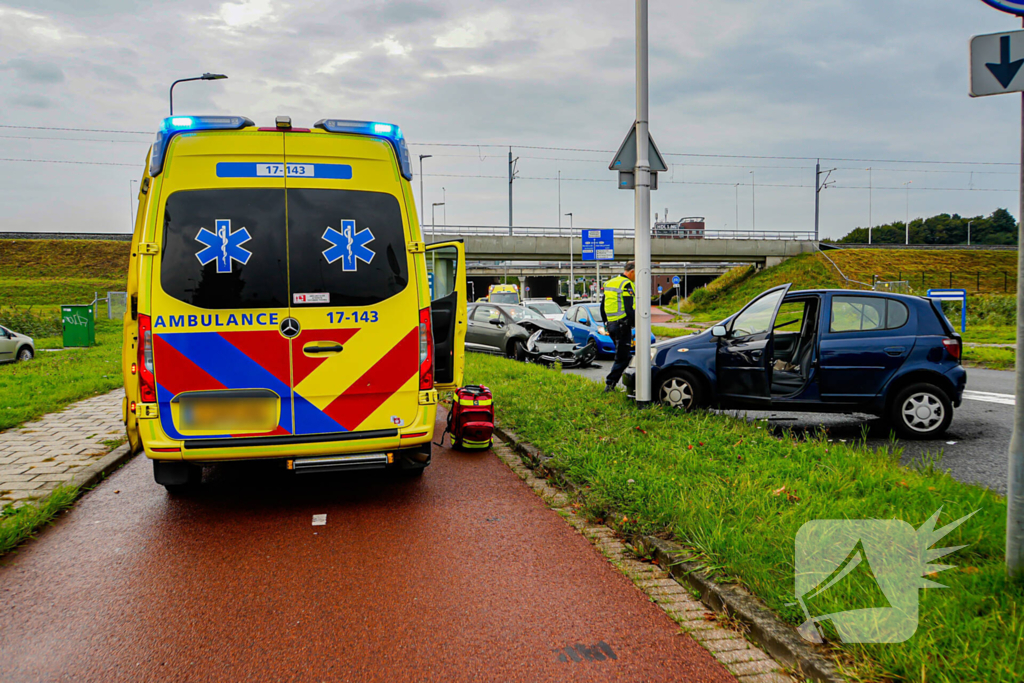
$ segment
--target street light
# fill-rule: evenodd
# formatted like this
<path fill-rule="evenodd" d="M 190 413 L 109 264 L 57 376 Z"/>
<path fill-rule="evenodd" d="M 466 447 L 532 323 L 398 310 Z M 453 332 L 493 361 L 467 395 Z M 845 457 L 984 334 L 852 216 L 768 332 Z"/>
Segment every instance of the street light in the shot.
<path fill-rule="evenodd" d="M 573 212 L 563 214 L 570 218 L 570 234 L 569 243 L 570 265 L 570 305 L 574 303 L 575 285 L 573 262 L 574 257 L 573 254 Z"/>
<path fill-rule="evenodd" d="M 423 160 L 427 158 L 432 158 L 432 155 L 424 155 L 419 155 L 420 169 L 420 174 L 421 196 L 420 201 L 421 217 L 420 221 L 421 227 L 425 221 L 425 215 L 424 213 L 425 209 L 423 185 Z"/>
<path fill-rule="evenodd" d="M 752 178 L 752 230 L 756 232 L 756 186 L 755 173 L 754 171 L 750 171 Z"/>
<path fill-rule="evenodd" d="M 173 116 L 173 89 L 176 84 L 184 82 L 202 80 L 220 80 L 229 78 L 223 74 L 214 74 L 208 72 L 199 77 L 186 78 L 177 80 L 172 83 L 169 91 L 170 111 L 170 115 Z"/>
<path fill-rule="evenodd" d="M 909 245 L 909 185 L 912 184 L 912 181 L 908 181 L 903 183 L 903 184 L 906 189 L 906 205 L 905 242 L 906 245 Z"/>
<path fill-rule="evenodd" d="M 973 221 L 969 221 L 968 223 L 967 236 L 967 246 L 970 246 L 971 242 L 971 226 Z"/>
<path fill-rule="evenodd" d="M 432 215 L 431 236 L 431 240 L 434 241 L 435 237 L 435 210 L 437 206 L 445 206 L 444 202 L 439 203 L 432 203 Z"/>

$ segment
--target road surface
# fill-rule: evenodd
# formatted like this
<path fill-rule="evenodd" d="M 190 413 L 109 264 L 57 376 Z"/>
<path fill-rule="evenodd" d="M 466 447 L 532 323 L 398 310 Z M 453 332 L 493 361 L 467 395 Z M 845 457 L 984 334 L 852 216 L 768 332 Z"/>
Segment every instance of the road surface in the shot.
<path fill-rule="evenodd" d="M 190 499 L 173 498 L 153 482 L 150 462 L 138 456 L 78 503 L 51 528 L 0 563 L 0 677 L 6 683 L 49 681 L 461 681 L 624 680 L 734 681 L 730 674 L 551 510 L 492 454 L 463 454 L 435 447 L 434 462 L 420 480 L 396 480 L 381 474 L 295 475 L 267 465 L 208 467 L 203 492 Z M 571 661 L 558 651 L 576 643 L 607 654 L 602 661 Z M 325 526 L 311 525 L 318 514 L 327 514 Z"/>

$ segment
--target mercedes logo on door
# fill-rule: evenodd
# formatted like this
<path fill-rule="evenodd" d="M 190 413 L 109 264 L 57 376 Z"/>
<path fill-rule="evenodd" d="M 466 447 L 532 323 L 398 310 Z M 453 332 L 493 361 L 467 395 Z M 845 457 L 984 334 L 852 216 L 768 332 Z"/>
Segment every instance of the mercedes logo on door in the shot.
<path fill-rule="evenodd" d="M 290 339 L 296 337 L 301 330 L 299 322 L 295 319 L 290 317 L 283 320 L 280 325 L 280 330 L 283 336 Z"/>

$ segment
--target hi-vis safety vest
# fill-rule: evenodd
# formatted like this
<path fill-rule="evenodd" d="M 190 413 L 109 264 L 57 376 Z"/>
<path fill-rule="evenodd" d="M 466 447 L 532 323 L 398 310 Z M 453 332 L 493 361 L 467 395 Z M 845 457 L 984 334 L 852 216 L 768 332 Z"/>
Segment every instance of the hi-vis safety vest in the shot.
<path fill-rule="evenodd" d="M 606 282 L 604 288 L 604 309 L 609 323 L 625 319 L 627 315 L 624 301 L 624 297 L 634 298 L 633 283 L 627 277 L 620 275 Z"/>

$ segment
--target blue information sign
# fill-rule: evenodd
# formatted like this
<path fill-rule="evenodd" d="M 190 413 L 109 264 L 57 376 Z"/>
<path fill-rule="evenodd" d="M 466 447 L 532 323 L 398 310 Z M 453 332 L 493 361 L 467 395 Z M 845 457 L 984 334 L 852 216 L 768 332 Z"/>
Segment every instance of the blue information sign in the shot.
<path fill-rule="evenodd" d="M 614 260 L 614 229 L 599 229 L 595 230 L 582 230 L 582 261 Z"/>
<path fill-rule="evenodd" d="M 674 276 L 672 279 L 672 284 L 676 286 L 680 284 L 680 280 L 679 276 Z"/>
<path fill-rule="evenodd" d="M 1024 15 L 1024 0 L 981 0 L 985 3 L 999 10 L 1013 14 L 1020 15 Z"/>
<path fill-rule="evenodd" d="M 967 294 L 966 290 L 960 289 L 930 289 L 927 293 L 927 298 L 936 299 L 942 301 L 955 301 L 961 303 L 961 332 L 964 333 L 966 328 L 966 304 Z"/>

